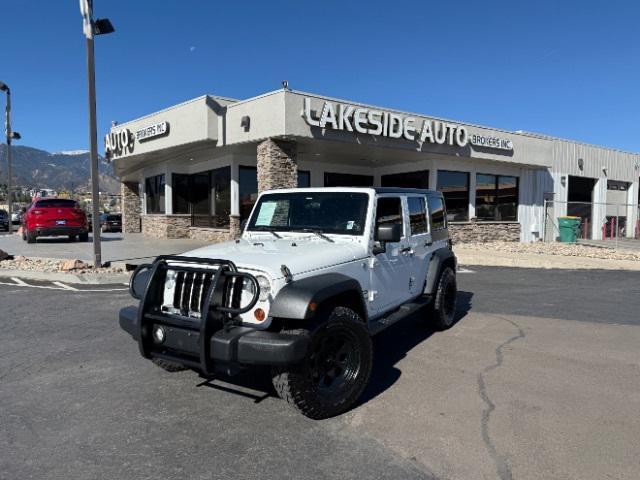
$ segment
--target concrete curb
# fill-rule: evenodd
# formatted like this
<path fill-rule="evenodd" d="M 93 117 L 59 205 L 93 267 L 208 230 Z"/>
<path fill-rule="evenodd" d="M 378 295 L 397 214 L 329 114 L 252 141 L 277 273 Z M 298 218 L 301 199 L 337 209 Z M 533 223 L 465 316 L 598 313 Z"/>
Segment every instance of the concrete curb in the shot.
<path fill-rule="evenodd" d="M 130 278 L 131 272 L 119 273 L 80 274 L 56 272 L 45 272 L 22 270 L 0 270 L 0 278 L 9 278 L 13 277 L 25 280 L 48 281 L 57 281 L 65 283 L 74 284 L 102 285 L 109 284 L 119 284 L 128 283 Z"/>
<path fill-rule="evenodd" d="M 502 252 L 490 250 L 480 251 L 453 247 L 459 263 L 463 266 L 488 266 L 545 269 L 597 270 L 617 270 L 640 271 L 640 262 L 631 260 L 616 260 L 585 257 L 536 254 Z"/>

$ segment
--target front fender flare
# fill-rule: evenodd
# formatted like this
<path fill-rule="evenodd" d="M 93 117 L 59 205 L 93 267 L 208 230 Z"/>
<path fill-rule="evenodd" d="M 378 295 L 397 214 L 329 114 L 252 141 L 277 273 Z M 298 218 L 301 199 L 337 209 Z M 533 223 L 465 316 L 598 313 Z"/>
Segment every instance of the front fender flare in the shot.
<path fill-rule="evenodd" d="M 327 273 L 292 281 L 285 285 L 277 294 L 270 308 L 269 315 L 275 318 L 292 319 L 309 319 L 313 317 L 316 309 L 310 309 L 309 304 L 314 303 L 318 306 L 325 301 L 340 295 L 353 293 L 355 299 L 362 308 L 365 316 L 367 311 L 364 301 L 361 286 L 356 279 L 337 273 Z"/>

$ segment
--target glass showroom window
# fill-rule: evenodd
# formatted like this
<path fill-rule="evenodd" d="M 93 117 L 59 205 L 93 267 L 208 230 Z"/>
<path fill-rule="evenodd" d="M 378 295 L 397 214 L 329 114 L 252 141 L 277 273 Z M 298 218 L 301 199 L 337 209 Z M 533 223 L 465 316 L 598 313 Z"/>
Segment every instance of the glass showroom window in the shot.
<path fill-rule="evenodd" d="M 324 177 L 324 187 L 369 187 L 373 186 L 374 180 L 374 176 L 365 175 L 325 172 Z"/>
<path fill-rule="evenodd" d="M 468 221 L 469 196 L 469 174 L 465 172 L 439 170 L 437 178 L 437 189 L 444 195 L 448 221 Z"/>
<path fill-rule="evenodd" d="M 381 175 L 381 186 L 384 187 L 410 188 L 425 189 L 429 188 L 429 170 L 425 170 L 421 171 L 407 172 L 396 174 Z"/>
<path fill-rule="evenodd" d="M 297 183 L 297 187 L 300 188 L 309 188 L 310 186 L 310 171 L 298 170 L 297 179 L 298 177 Z"/>
<path fill-rule="evenodd" d="M 242 221 L 248 218 L 257 199 L 258 195 L 257 168 L 255 167 L 239 166 L 239 185 L 240 215 Z"/>
<path fill-rule="evenodd" d="M 146 177 L 145 184 L 146 210 L 146 214 L 161 214 L 165 213 L 165 175 L 163 174 L 147 178 Z"/>
<path fill-rule="evenodd" d="M 491 221 L 517 221 L 518 197 L 518 177 L 497 175 L 477 174 L 476 179 L 476 216 L 478 220 Z"/>

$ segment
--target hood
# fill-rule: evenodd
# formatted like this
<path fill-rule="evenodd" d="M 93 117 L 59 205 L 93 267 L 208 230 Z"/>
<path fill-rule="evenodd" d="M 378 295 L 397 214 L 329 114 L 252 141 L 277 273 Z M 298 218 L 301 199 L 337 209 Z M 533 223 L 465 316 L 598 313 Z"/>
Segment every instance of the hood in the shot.
<path fill-rule="evenodd" d="M 273 279 L 282 278 L 281 265 L 286 265 L 294 276 L 319 269 L 365 257 L 366 251 L 364 246 L 356 242 L 340 242 L 330 243 L 321 239 L 315 240 L 288 238 L 281 239 L 257 240 L 240 239 L 239 242 L 229 241 L 200 248 L 181 254 L 187 256 L 229 260 L 235 263 L 237 267 L 250 270 L 259 270 L 267 273 Z"/>

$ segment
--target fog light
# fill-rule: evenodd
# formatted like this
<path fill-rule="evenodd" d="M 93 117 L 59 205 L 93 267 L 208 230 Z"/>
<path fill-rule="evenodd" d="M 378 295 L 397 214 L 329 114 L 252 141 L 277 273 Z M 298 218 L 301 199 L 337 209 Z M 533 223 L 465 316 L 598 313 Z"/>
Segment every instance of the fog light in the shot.
<path fill-rule="evenodd" d="M 164 328 L 161 326 L 157 325 L 153 327 L 152 334 L 154 342 L 160 344 L 164 342 L 166 337 L 166 333 Z"/>
<path fill-rule="evenodd" d="M 258 308 L 254 311 L 254 315 L 257 321 L 261 322 L 265 319 L 266 315 L 264 310 L 260 308 Z"/>

